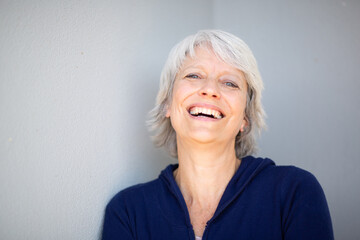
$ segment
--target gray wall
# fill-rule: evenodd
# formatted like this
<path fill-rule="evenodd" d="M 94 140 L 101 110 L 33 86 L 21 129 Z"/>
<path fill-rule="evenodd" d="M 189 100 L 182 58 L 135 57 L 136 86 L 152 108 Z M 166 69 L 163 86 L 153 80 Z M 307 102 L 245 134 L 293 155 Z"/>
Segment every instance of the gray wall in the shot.
<path fill-rule="evenodd" d="M 105 203 L 118 191 L 127 186 L 152 179 L 169 163 L 174 161 L 161 150 L 153 148 L 144 123 L 146 115 L 153 105 L 158 87 L 158 77 L 169 50 L 177 41 L 199 29 L 210 28 L 221 28 L 242 37 L 252 48 L 258 60 L 265 84 L 264 104 L 267 112 L 269 129 L 260 140 L 261 151 L 258 155 L 271 157 L 279 164 L 293 164 L 313 172 L 323 186 L 328 199 L 337 239 L 355 239 L 360 237 L 360 211 L 356 204 L 360 201 L 359 174 L 360 118 L 359 99 L 360 32 L 357 25 L 360 21 L 360 2 L 338 1 L 274 1 L 270 4 L 265 1 L 199 1 L 22 1 L 0 1 L 0 239 L 99 239 Z"/>
<path fill-rule="evenodd" d="M 1 1 L 0 8 L 0 200 L 0 239 L 87 239 L 97 239 L 100 233 L 105 205 L 116 192 L 129 185 L 154 178 L 170 160 L 161 151 L 153 149 L 144 121 L 147 113 L 153 105 L 158 87 L 159 73 L 170 49 L 178 40 L 198 29 L 211 27 L 211 6 L 207 6 L 206 1 L 182 1 L 178 3 L 165 1 L 102 1 Z"/>

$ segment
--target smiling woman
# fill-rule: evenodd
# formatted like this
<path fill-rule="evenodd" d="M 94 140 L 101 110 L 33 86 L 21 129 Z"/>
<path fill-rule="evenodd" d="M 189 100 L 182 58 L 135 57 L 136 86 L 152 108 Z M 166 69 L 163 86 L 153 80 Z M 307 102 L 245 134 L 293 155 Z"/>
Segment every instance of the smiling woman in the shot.
<path fill-rule="evenodd" d="M 251 51 L 243 41 L 231 34 L 217 30 L 207 30 L 188 37 L 173 48 L 163 70 L 155 108 L 150 112 L 149 127 L 155 132 L 154 141 L 157 146 L 164 146 L 170 154 L 178 159 L 178 164 L 169 166 L 163 170 L 158 179 L 122 190 L 111 200 L 106 209 L 103 233 L 103 239 L 204 239 L 284 239 L 289 240 L 302 239 L 333 239 L 331 220 L 325 197 L 321 187 L 312 174 L 299 168 L 278 166 L 270 159 L 252 157 L 256 149 L 256 135 L 265 126 L 263 109 L 261 103 L 262 82 L 255 59 Z"/>
<path fill-rule="evenodd" d="M 168 106 L 172 99 L 174 85 L 182 72 L 187 75 L 181 76 L 196 79 L 204 79 L 202 68 L 206 68 L 207 63 L 195 62 L 200 57 L 196 54 L 198 50 L 202 53 L 207 52 L 209 56 L 216 57 L 217 62 L 227 67 L 230 72 L 223 72 L 222 78 L 218 80 L 229 86 L 239 87 L 242 92 L 246 92 L 246 102 L 245 116 L 248 122 L 246 127 L 243 131 L 238 133 L 235 139 L 235 148 L 237 157 L 240 158 L 253 154 L 257 150 L 255 138 L 265 126 L 264 118 L 265 114 L 261 102 L 261 94 L 263 89 L 263 85 L 256 61 L 249 47 L 240 39 L 233 35 L 223 31 L 199 31 L 197 34 L 187 37 L 173 48 L 163 69 L 160 81 L 160 89 L 157 98 L 157 103 L 154 109 L 150 113 L 150 118 L 148 122 L 151 130 L 155 131 L 154 141 L 157 146 L 164 146 L 174 158 L 178 155 L 176 140 L 176 134 L 169 119 L 166 119 L 164 114 L 167 110 Z M 245 86 L 235 84 L 238 80 L 244 80 Z M 195 68 L 199 72 L 192 72 L 191 67 Z M 189 64 L 193 64 L 193 66 L 186 66 Z"/>
<path fill-rule="evenodd" d="M 236 135 L 240 134 L 248 124 L 245 115 L 247 84 L 244 74 L 239 70 L 227 64 L 221 60 L 207 48 L 199 47 L 195 51 L 195 56 L 185 60 L 175 79 L 172 100 L 168 103 L 166 117 L 170 118 L 171 125 L 176 133 L 177 147 L 185 147 L 184 152 L 178 149 L 178 153 L 186 152 L 187 146 L 183 146 L 188 143 L 193 145 L 199 143 L 211 149 L 215 147 L 223 149 L 230 148 L 225 152 L 233 152 Z M 223 144 L 222 148 L 218 144 Z"/>

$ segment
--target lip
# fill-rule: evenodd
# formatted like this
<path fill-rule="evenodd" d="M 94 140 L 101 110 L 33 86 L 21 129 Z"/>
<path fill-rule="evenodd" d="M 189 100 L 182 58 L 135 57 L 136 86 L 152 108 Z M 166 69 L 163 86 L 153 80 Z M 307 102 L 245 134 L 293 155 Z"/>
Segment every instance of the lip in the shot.
<path fill-rule="evenodd" d="M 186 108 L 186 109 L 190 116 L 191 117 L 198 120 L 209 121 L 218 121 L 226 117 L 226 116 L 222 110 L 218 107 L 214 105 L 205 103 L 194 103 L 196 104 L 192 104 Z M 194 107 L 201 107 L 210 109 L 218 111 L 222 114 L 223 117 L 220 119 L 211 118 L 203 117 L 196 117 L 190 114 L 190 109 Z"/>

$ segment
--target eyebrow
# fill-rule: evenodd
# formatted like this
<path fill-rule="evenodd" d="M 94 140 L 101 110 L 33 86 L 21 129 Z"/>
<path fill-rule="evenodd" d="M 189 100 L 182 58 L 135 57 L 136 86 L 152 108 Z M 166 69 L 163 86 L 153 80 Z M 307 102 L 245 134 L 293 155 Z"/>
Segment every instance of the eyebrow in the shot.
<path fill-rule="evenodd" d="M 181 68 L 179 69 L 182 70 L 186 70 L 190 68 L 197 68 L 204 69 L 205 67 L 201 64 L 196 64 L 194 65 L 184 66 Z"/>

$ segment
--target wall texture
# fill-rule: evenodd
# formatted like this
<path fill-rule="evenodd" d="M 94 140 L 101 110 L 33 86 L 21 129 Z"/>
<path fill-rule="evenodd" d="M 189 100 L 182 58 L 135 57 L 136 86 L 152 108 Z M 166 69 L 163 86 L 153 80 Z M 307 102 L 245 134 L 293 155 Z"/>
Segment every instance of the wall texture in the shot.
<path fill-rule="evenodd" d="M 184 1 L 178 2 L 158 1 L 0 1 L 0 235 L 0 239 L 12 240 L 23 239 L 99 239 L 105 205 L 116 192 L 127 186 L 154 178 L 172 160 L 160 151 L 154 149 L 145 126 L 145 117 L 155 101 L 160 71 L 170 49 L 178 40 L 200 29 L 211 27 L 211 6 L 204 1 Z"/>
<path fill-rule="evenodd" d="M 252 48 L 258 60 L 265 84 L 264 104 L 268 114 L 269 129 L 262 137 L 260 155 L 272 157 L 278 164 L 293 164 L 313 172 L 324 188 L 333 218 L 336 239 L 360 239 L 360 211 L 357 205 L 360 199 L 359 183 L 360 127 L 359 95 L 360 35 L 358 28 L 360 3 L 356 1 L 298 1 L 294 4 L 287 1 L 222 1 L 218 0 L 148 1 L 43 1 L 39 0 L 27 1 L 0 1 L 0 239 L 98 239 L 100 235 L 104 208 L 108 200 L 122 188 L 154 178 L 170 162 L 174 162 L 164 152 L 153 148 L 144 121 L 155 100 L 161 68 L 171 47 L 182 38 L 203 28 L 221 28 L 242 37 Z"/>

